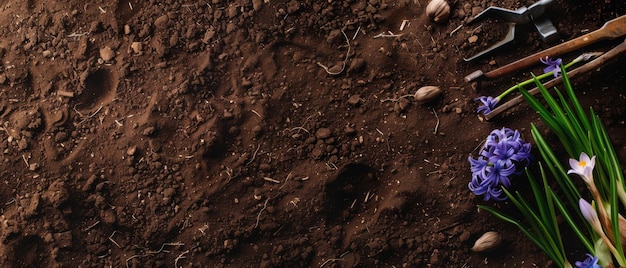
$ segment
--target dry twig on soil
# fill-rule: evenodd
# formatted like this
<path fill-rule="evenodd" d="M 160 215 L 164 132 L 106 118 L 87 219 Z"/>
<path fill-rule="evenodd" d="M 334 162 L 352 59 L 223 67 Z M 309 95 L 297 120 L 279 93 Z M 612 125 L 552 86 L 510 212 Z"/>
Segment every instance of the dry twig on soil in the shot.
<path fill-rule="evenodd" d="M 259 212 L 257 216 L 256 222 L 254 228 L 255 229 L 257 228 L 260 220 L 261 213 L 267 208 L 267 204 L 269 200 L 269 198 L 267 198 L 262 209 Z"/>
<path fill-rule="evenodd" d="M 436 124 L 435 128 L 434 129 L 433 134 L 437 134 L 440 123 L 440 121 L 435 109 L 433 107 L 432 110 L 435 116 L 437 121 Z"/>
<path fill-rule="evenodd" d="M 156 251 L 152 251 L 148 250 L 145 254 L 140 254 L 134 255 L 126 259 L 126 267 L 129 268 L 130 268 L 129 261 L 133 260 L 132 259 L 144 257 L 149 256 L 163 252 L 168 252 L 170 251 L 163 249 L 167 246 L 182 246 L 185 244 L 181 242 L 175 242 L 173 243 L 163 243 L 160 248 L 160 249 Z"/>
<path fill-rule="evenodd" d="M 334 72 L 329 69 L 332 69 L 318 62 L 317 65 L 323 68 L 328 74 L 333 75 L 337 75 L 342 73 L 345 69 L 347 62 L 348 59 L 350 55 L 351 49 L 351 47 L 349 39 L 343 30 L 341 32 L 343 35 L 346 41 L 348 48 L 344 61 L 343 61 L 341 70 Z"/>
<path fill-rule="evenodd" d="M 388 33 L 381 33 L 373 37 L 374 39 L 381 38 L 397 38 L 402 36 L 404 34 L 393 34 L 392 32 L 388 31 Z"/>

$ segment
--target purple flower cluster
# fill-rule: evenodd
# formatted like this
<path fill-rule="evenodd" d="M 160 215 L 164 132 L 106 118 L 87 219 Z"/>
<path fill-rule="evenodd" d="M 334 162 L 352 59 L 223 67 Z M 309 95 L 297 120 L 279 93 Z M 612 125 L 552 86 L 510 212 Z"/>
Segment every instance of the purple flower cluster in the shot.
<path fill-rule="evenodd" d="M 548 73 L 554 71 L 553 75 L 554 75 L 555 78 L 559 76 L 560 76 L 561 71 L 560 66 L 562 63 L 562 59 L 560 58 L 553 60 L 546 56 L 545 58 L 541 58 L 540 60 L 543 64 L 548 65 L 545 69 L 544 67 L 544 73 Z"/>
<path fill-rule="evenodd" d="M 474 99 L 482 102 L 482 105 L 477 109 L 477 113 L 479 113 L 483 112 L 485 115 L 491 112 L 495 107 L 498 103 L 500 99 L 496 97 L 496 98 L 489 96 L 481 96 L 481 97 Z"/>
<path fill-rule="evenodd" d="M 582 262 L 578 261 L 575 262 L 575 266 L 578 268 L 602 268 L 598 263 L 598 257 L 594 256 L 593 256 L 590 254 L 586 254 L 587 258 L 583 261 Z"/>
<path fill-rule="evenodd" d="M 524 168 L 530 163 L 531 153 L 530 155 L 531 145 L 522 139 L 519 132 L 505 127 L 500 130 L 498 129 L 492 131 L 488 136 L 478 158 L 468 157 L 471 166 L 472 178 L 469 184 L 469 188 L 475 195 L 484 195 L 484 201 L 492 199 L 498 201 L 506 200 L 506 196 L 502 192 L 501 186 L 507 187 L 511 186 L 510 177 L 520 174 Z"/>

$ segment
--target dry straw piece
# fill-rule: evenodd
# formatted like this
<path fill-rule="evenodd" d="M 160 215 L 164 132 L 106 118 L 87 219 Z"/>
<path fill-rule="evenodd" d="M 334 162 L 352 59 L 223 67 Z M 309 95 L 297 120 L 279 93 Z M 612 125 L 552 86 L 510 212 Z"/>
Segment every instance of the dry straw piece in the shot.
<path fill-rule="evenodd" d="M 450 13 L 450 7 L 447 1 L 445 0 L 431 0 L 427 6 L 426 9 L 426 13 L 434 22 L 438 23 L 442 23 L 446 22 L 449 17 Z"/>

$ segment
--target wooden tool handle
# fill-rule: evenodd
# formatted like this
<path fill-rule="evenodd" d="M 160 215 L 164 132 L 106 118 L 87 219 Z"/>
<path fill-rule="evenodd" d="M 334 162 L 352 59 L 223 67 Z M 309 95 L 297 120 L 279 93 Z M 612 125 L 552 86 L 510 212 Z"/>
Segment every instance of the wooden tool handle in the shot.
<path fill-rule="evenodd" d="M 596 58 L 580 67 L 568 72 L 568 77 L 573 78 L 579 74 L 586 73 L 596 69 L 604 64 L 608 61 L 612 59 L 625 52 L 626 52 L 626 40 L 614 48 Z M 524 97 L 521 95 L 519 95 L 514 98 L 500 105 L 490 112 L 485 115 L 485 119 L 489 120 L 497 115 L 514 106 L 525 101 Z M 558 77 L 547 82 L 543 84 L 545 88 L 550 88 L 561 83 L 563 81 L 562 77 Z M 541 91 L 536 87 L 528 91 L 531 95 L 535 95 Z"/>
<path fill-rule="evenodd" d="M 552 57 L 570 52 L 601 40 L 613 37 L 605 31 L 606 24 L 602 28 L 566 42 L 547 49 L 521 59 L 511 63 L 488 72 L 484 73 L 485 78 L 492 79 L 529 67 L 538 63 L 543 58 L 547 56 Z"/>
<path fill-rule="evenodd" d="M 626 15 L 624 15 L 607 22 L 599 29 L 569 41 L 537 53 L 483 74 L 485 78 L 491 79 L 496 78 L 533 65 L 538 63 L 541 58 L 547 57 L 554 57 L 558 55 L 564 54 L 604 39 L 612 39 L 626 35 Z"/>

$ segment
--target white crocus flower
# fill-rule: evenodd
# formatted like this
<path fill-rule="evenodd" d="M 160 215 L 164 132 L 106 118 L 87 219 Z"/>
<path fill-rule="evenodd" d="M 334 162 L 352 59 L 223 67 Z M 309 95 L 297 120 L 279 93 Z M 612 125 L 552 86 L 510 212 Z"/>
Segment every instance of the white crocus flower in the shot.
<path fill-rule="evenodd" d="M 591 158 L 583 151 L 580 156 L 578 161 L 574 159 L 569 159 L 569 163 L 572 169 L 571 169 L 566 173 L 571 174 L 576 174 L 582 177 L 588 185 L 594 185 L 593 178 L 593 170 L 595 165 L 595 161 L 596 155 Z"/>
<path fill-rule="evenodd" d="M 576 174 L 580 176 L 584 180 L 588 187 L 598 207 L 600 223 L 603 226 L 610 229 L 611 224 L 611 220 L 607 212 L 608 211 L 604 204 L 604 203 L 594 182 L 593 175 L 593 170 L 595 166 L 595 161 L 596 155 L 591 158 L 583 151 L 580 155 L 579 160 L 571 159 L 569 161 L 571 168 L 568 172 L 568 174 Z"/>

